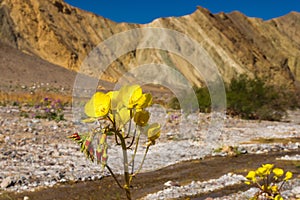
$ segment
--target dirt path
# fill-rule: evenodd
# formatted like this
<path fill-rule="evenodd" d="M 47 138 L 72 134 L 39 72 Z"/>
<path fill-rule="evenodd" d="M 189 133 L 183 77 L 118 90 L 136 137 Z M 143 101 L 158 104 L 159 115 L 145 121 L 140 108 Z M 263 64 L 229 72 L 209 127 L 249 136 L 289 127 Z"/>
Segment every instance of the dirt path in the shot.
<path fill-rule="evenodd" d="M 282 162 L 275 159 L 284 155 L 292 155 L 299 154 L 299 150 L 292 152 L 278 152 L 266 154 L 250 155 L 242 155 L 235 157 L 213 157 L 202 160 L 195 160 L 172 165 L 156 171 L 140 174 L 133 182 L 133 195 L 134 199 L 142 197 L 149 193 L 153 193 L 164 188 L 164 183 L 170 180 L 179 182 L 181 186 L 194 180 L 201 181 L 219 177 L 227 173 L 231 172 L 245 175 L 247 170 L 256 168 L 263 163 L 273 163 L 277 166 L 293 172 L 296 177 L 300 175 L 300 171 L 293 162 Z M 32 200 L 57 200 L 64 199 L 73 200 L 86 199 L 95 200 L 110 199 L 114 200 L 119 199 L 124 199 L 124 194 L 122 190 L 117 187 L 112 177 L 106 177 L 101 180 L 75 183 L 70 183 L 58 185 L 52 188 L 39 189 L 39 191 L 31 192 L 26 192 L 17 194 L 7 193 L 1 196 L 0 200 L 8 199 L 15 200 L 23 199 L 24 196 L 28 196 Z M 197 196 L 197 199 L 203 199 L 200 197 L 211 196 L 220 196 L 222 193 L 227 194 L 232 192 L 236 192 L 240 189 L 247 189 L 244 187 L 234 189 L 228 188 L 222 192 L 222 191 L 214 192 L 217 194 L 205 194 Z"/>

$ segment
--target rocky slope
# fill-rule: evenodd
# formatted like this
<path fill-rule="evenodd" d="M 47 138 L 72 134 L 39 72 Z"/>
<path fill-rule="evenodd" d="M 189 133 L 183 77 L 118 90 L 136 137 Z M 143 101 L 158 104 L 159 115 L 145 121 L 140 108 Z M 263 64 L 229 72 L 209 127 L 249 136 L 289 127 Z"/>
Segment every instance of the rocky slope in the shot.
<path fill-rule="evenodd" d="M 0 41 L 0 69 L 1 73 L 0 86 L 0 91 L 26 91 L 24 87 L 28 87 L 33 86 L 37 84 L 42 84 L 49 87 L 58 89 L 65 88 L 63 89 L 70 92 L 70 88 L 71 89 L 76 76 L 76 73 L 56 65 L 54 65 L 36 56 L 30 55 L 25 54 L 10 46 Z"/>
<path fill-rule="evenodd" d="M 267 21 L 256 18 L 249 18 L 238 12 L 213 14 L 204 8 L 198 7 L 196 11 L 190 15 L 177 18 L 173 17 L 157 19 L 148 24 L 142 25 L 136 24 L 116 23 L 95 14 L 78 9 L 67 4 L 62 0 L 1 0 L 0 5 L 0 40 L 26 53 L 35 55 L 52 63 L 68 69 L 78 71 L 82 62 L 91 50 L 101 42 L 113 35 L 133 28 L 154 27 L 163 27 L 179 31 L 198 41 L 213 59 L 217 66 L 224 80 L 227 81 L 238 74 L 245 73 L 251 75 L 258 74 L 268 78 L 272 82 L 277 84 L 288 83 L 300 80 L 300 40 L 299 27 L 300 13 L 294 12 L 279 18 Z M 143 64 L 156 63 L 162 63 L 176 68 L 180 71 L 194 84 L 200 85 L 204 82 L 201 77 L 193 72 L 193 67 L 185 59 L 168 52 L 148 49 L 130 52 L 118 58 L 110 67 L 106 74 L 102 78 L 109 81 L 115 81 L 128 70 Z M 161 39 L 159 34 L 152 39 Z"/>

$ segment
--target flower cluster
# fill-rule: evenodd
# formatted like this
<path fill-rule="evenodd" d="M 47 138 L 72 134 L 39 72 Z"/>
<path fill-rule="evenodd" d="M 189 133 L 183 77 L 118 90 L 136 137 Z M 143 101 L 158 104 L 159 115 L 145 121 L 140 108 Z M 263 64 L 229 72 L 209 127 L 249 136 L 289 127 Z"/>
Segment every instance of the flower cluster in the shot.
<path fill-rule="evenodd" d="M 259 199 L 260 196 L 264 196 L 266 199 L 283 200 L 283 198 L 280 193 L 280 191 L 284 183 L 292 178 L 293 175 L 291 171 L 284 172 L 284 170 L 280 168 L 274 168 L 274 164 L 263 164 L 262 166 L 258 168 L 254 171 L 249 171 L 246 177 L 247 181 L 244 182 L 249 185 L 254 184 L 260 191 L 257 193 L 255 195 L 252 199 L 255 200 Z"/>
<path fill-rule="evenodd" d="M 81 146 L 81 150 L 90 160 L 95 161 L 108 169 L 120 187 L 126 191 L 127 198 L 131 200 L 130 185 L 132 179 L 141 169 L 150 146 L 154 145 L 157 138 L 159 138 L 161 130 L 160 124 L 157 123 L 149 124 L 150 114 L 147 109 L 152 103 L 152 95 L 148 93 L 143 93 L 142 88 L 138 85 L 132 85 L 130 86 L 123 86 L 117 91 L 111 91 L 107 93 L 96 92 L 85 105 L 84 109 L 85 113 L 88 118 L 82 121 L 87 123 L 96 121 L 99 126 L 90 132 L 82 134 L 75 133 L 68 137 L 76 141 Z M 116 144 L 121 146 L 123 151 L 124 173 L 125 185 L 122 187 L 118 180 L 114 175 L 112 169 L 108 166 L 107 161 L 108 157 L 107 153 L 108 149 L 107 138 L 109 136 L 114 136 Z M 144 153 L 144 156 L 139 166 L 139 168 L 135 169 L 135 159 L 140 139 L 141 134 L 145 134 L 147 136 L 146 149 Z M 128 149 L 133 150 L 132 158 L 129 160 L 127 153 Z M 129 174 L 129 168 L 131 168 L 131 172 Z"/>
<path fill-rule="evenodd" d="M 62 102 L 58 99 L 56 100 L 51 98 L 47 98 L 42 99 L 39 104 L 35 106 L 37 110 L 35 114 L 34 113 L 35 118 L 42 118 L 50 120 L 60 121 L 64 119 L 64 115 L 63 112 L 64 106 Z"/>
<path fill-rule="evenodd" d="M 139 128 L 144 127 L 143 129 L 148 136 L 149 144 L 154 144 L 156 139 L 160 136 L 160 125 L 156 123 L 149 125 L 148 121 L 150 117 L 150 113 L 145 109 L 152 104 L 152 95 L 148 93 L 142 94 L 142 88 L 138 85 L 133 85 L 131 86 L 124 86 L 118 91 L 111 91 L 105 94 L 106 93 L 99 92 L 95 93 L 85 106 L 85 112 L 87 116 L 93 119 L 98 119 L 102 120 L 109 119 L 115 127 L 116 131 L 120 132 L 124 131 L 125 125 L 133 119 L 135 123 Z"/>
<path fill-rule="evenodd" d="M 81 146 L 81 149 L 93 162 L 96 155 L 97 162 L 102 164 L 104 167 L 107 163 L 107 146 L 106 137 L 111 135 L 115 136 L 116 142 L 118 145 L 122 145 L 122 140 L 131 139 L 130 145 L 125 144 L 127 149 L 131 148 L 135 141 L 138 143 L 140 133 L 146 134 L 148 139 L 147 145 L 148 147 L 155 144 L 155 140 L 160 137 L 160 124 L 157 123 L 149 124 L 150 114 L 146 109 L 148 107 L 152 105 L 152 95 L 148 93 L 143 93 L 142 88 L 138 85 L 133 85 L 129 86 L 124 86 L 117 91 L 111 91 L 107 93 L 96 92 L 84 106 L 85 113 L 89 118 L 82 121 L 87 122 L 93 122 L 97 121 L 100 122 L 100 127 L 94 130 L 90 133 L 78 135 L 77 133 L 69 137 L 78 142 Z M 97 134 L 99 135 L 98 140 L 97 147 L 93 146 L 92 142 Z M 131 130 L 133 122 L 135 125 L 133 134 Z M 94 153 L 94 148 L 97 151 Z"/>

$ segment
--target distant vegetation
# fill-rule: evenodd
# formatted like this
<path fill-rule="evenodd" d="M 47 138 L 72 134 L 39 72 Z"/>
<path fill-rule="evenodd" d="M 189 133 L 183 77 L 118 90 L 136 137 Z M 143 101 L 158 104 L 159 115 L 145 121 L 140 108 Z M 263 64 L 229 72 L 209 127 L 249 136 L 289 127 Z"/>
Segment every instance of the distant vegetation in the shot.
<path fill-rule="evenodd" d="M 241 75 L 238 77 L 232 79 L 230 83 L 226 85 L 227 107 L 227 113 L 233 116 L 239 116 L 245 119 L 251 119 L 268 120 L 277 121 L 281 119 L 285 116 L 288 109 L 294 109 L 300 107 L 299 99 L 295 91 L 291 91 L 291 90 L 284 87 L 274 86 L 268 85 L 264 79 L 256 77 L 254 78 L 250 78 L 245 75 Z M 200 112 L 210 112 L 211 108 L 211 101 L 208 88 L 204 87 L 205 88 L 196 88 L 195 92 L 197 96 L 199 107 Z M 178 100 L 174 97 L 169 103 L 169 107 L 175 109 L 179 109 L 180 107 Z"/>
<path fill-rule="evenodd" d="M 53 99 L 60 99 L 63 103 L 67 105 L 71 105 L 72 101 L 72 96 L 67 94 L 61 94 L 53 92 L 48 92 L 40 91 L 32 93 L 28 92 L 29 91 L 19 92 L 6 92 L 0 91 L 0 106 L 14 105 L 15 106 L 24 106 L 22 105 L 29 106 L 33 106 L 37 105 L 46 97 Z"/>

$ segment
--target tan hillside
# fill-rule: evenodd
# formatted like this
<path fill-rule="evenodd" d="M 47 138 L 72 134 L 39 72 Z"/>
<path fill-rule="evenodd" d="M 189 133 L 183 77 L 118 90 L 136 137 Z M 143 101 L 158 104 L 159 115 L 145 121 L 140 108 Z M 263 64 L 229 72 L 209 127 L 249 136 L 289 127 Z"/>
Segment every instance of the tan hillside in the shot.
<path fill-rule="evenodd" d="M 198 7 L 196 11 L 190 15 L 176 18 L 172 17 L 157 19 L 150 23 L 145 25 L 118 23 L 68 5 L 61 0 L 2 0 L 0 4 L 0 40 L 26 53 L 35 55 L 49 62 L 71 70 L 78 70 L 82 62 L 90 51 L 101 42 L 114 34 L 140 27 L 163 27 L 179 31 L 189 36 L 199 42 L 216 64 L 224 80 L 227 81 L 238 74 L 245 73 L 252 75 L 256 74 L 266 77 L 275 84 L 291 83 L 300 80 L 300 46 L 299 27 L 300 13 L 293 12 L 283 17 L 267 21 L 256 18 L 249 18 L 238 12 L 234 12 L 229 14 L 221 13 L 213 15 L 208 10 Z M 174 54 L 157 50 L 138 50 L 120 57 L 112 65 L 103 78 L 109 81 L 115 81 L 128 70 L 142 64 L 157 63 L 165 64 L 176 68 L 184 74 L 193 84 L 200 85 L 204 82 L 187 61 Z M 152 38 L 158 41 L 162 37 L 158 35 Z M 93 73 L 92 69 L 87 73 Z"/>

